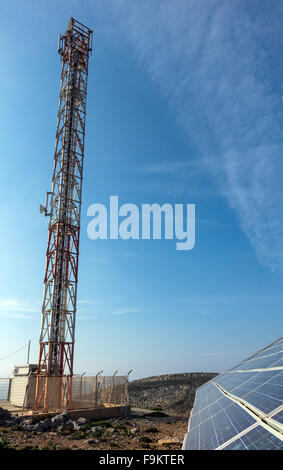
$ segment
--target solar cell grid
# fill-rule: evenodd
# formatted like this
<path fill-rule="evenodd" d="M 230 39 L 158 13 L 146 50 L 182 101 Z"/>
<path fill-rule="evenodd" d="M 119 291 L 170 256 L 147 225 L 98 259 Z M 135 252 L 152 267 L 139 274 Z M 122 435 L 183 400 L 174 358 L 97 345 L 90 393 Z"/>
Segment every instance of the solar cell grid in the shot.
<path fill-rule="evenodd" d="M 283 344 L 274 347 L 261 352 L 256 355 L 255 358 L 265 357 L 266 356 L 275 354 L 282 351 L 283 347 Z"/>
<path fill-rule="evenodd" d="M 270 345 L 264 348 L 263 348 L 256 353 L 241 361 L 232 368 L 230 369 L 231 371 L 238 367 L 242 364 L 246 363 L 248 361 L 252 360 L 268 355 L 273 354 L 281 351 L 282 354 L 283 344 L 283 337 L 278 340 Z"/>
<path fill-rule="evenodd" d="M 207 449 L 212 449 L 218 446 L 219 446 L 219 441 L 218 443 L 217 437 L 212 419 L 209 420 L 204 423 L 206 424 L 200 424 L 199 429 L 199 448 L 200 450 Z"/>
<path fill-rule="evenodd" d="M 266 383 L 271 380 L 277 377 L 281 374 L 281 371 L 279 370 L 266 370 L 259 372 L 255 373 L 253 377 L 251 377 L 250 382 L 251 383 L 254 385 L 261 385 L 264 383 Z"/>
<path fill-rule="evenodd" d="M 248 432 L 240 438 L 234 441 L 223 448 L 223 450 L 283 450 L 283 442 L 277 437 L 266 429 L 259 425 Z"/>
<path fill-rule="evenodd" d="M 249 427 L 257 421 L 240 406 L 232 401 L 231 404 L 223 410 L 218 412 L 201 423 L 194 427 L 190 425 L 187 443 L 189 446 L 193 445 L 193 448 L 199 450 L 216 448 L 235 436 L 248 427 Z"/>
<path fill-rule="evenodd" d="M 198 426 L 200 423 L 200 413 L 195 414 L 191 415 L 189 422 L 189 426 L 188 427 L 190 431 L 194 428 Z"/>
<path fill-rule="evenodd" d="M 282 352 L 281 354 L 280 352 L 273 355 L 270 355 L 258 358 L 255 358 L 244 363 L 243 363 L 232 370 L 246 370 L 261 369 L 271 367 L 276 363 L 282 359 Z"/>
<path fill-rule="evenodd" d="M 233 373 L 228 373 L 222 376 L 218 377 L 215 378 L 214 381 L 226 390 L 230 391 L 244 382 L 246 382 L 253 377 L 259 373 L 257 372 L 235 372 Z"/>
<path fill-rule="evenodd" d="M 199 442 L 200 428 L 199 426 L 197 427 L 188 433 L 190 434 L 187 435 L 186 442 L 187 448 L 191 450 L 199 450 L 200 447 Z"/>
<path fill-rule="evenodd" d="M 208 385 L 207 388 L 202 388 L 197 395 L 197 399 L 195 401 L 194 409 L 194 413 L 196 413 L 205 408 L 220 398 L 222 398 L 223 395 L 216 385 L 212 384 L 209 383 L 209 387 Z"/>
<path fill-rule="evenodd" d="M 243 399 L 259 410 L 266 414 L 270 413 L 274 409 L 283 404 L 283 371 L 269 371 L 267 372 L 263 372 L 241 385 L 231 390 L 231 393 L 235 396 Z"/>
<path fill-rule="evenodd" d="M 190 425 L 189 430 L 205 421 L 232 404 L 233 404 L 233 401 L 227 397 L 226 397 L 222 395 L 222 398 L 221 398 L 192 416 L 190 420 Z"/>
<path fill-rule="evenodd" d="M 278 350 L 283 347 L 283 338 L 281 339 L 276 341 L 275 343 L 271 344 L 255 353 L 253 356 L 258 356 L 277 349 Z M 248 357 L 247 359 L 249 359 Z"/>
<path fill-rule="evenodd" d="M 243 399 L 259 410 L 266 414 L 270 413 L 273 410 L 282 404 L 282 399 L 278 399 L 274 397 L 268 395 L 262 392 L 258 391 L 253 391 L 243 397 Z"/>
<path fill-rule="evenodd" d="M 253 418 L 249 415 L 239 406 L 239 405 L 235 404 L 230 407 L 214 416 L 212 419 L 218 442 L 218 445 L 221 445 L 225 442 L 238 434 L 242 430 L 249 426 L 255 422 Z M 242 417 L 244 423 L 243 426 L 245 427 L 240 427 L 240 425 L 238 430 L 236 424 L 234 421 L 235 415 L 237 416 L 239 421 Z M 248 424 L 247 425 L 245 420 L 244 415 L 246 419 Z"/>
<path fill-rule="evenodd" d="M 272 419 L 282 424 L 283 424 L 283 410 L 280 411 L 271 417 L 271 419 Z"/>
<path fill-rule="evenodd" d="M 252 416 L 239 405 L 235 403 L 230 407 L 229 407 L 224 411 L 226 412 L 238 433 L 242 432 L 245 429 L 249 427 L 253 424 L 256 423 L 256 419 Z"/>
<path fill-rule="evenodd" d="M 216 377 L 198 389 L 189 424 L 189 429 L 184 445 L 186 449 L 216 449 L 235 437 L 234 441 L 226 446 L 225 449 L 283 449 L 283 440 L 277 432 L 280 428 L 280 423 L 283 424 L 283 409 L 279 407 L 283 406 L 283 337 L 278 340 L 228 371 Z M 254 426 L 262 417 L 266 417 L 267 428 L 260 425 Z M 246 403 L 247 411 L 241 403 L 241 399 Z M 242 436 L 237 438 L 239 433 L 245 432 Z M 273 413 L 275 409 L 280 409 L 277 413 Z M 273 421 L 268 420 L 270 414 Z"/>
<path fill-rule="evenodd" d="M 239 379 L 237 385 L 235 380 L 233 386 L 226 388 L 223 384 L 223 388 L 228 391 L 232 394 L 238 396 L 242 395 L 243 393 L 247 393 L 272 379 L 277 376 L 281 373 L 281 371 L 275 370 L 267 370 L 269 371 L 256 372 L 250 377 L 250 373 L 240 372 L 234 374 L 239 374 Z M 246 375 L 249 375 L 248 380 L 244 380 Z M 231 374 L 226 374 L 229 375 Z"/>
<path fill-rule="evenodd" d="M 273 363 L 271 367 L 282 368 L 283 366 L 283 356 L 282 358 L 283 353 L 282 351 L 281 359 L 280 357 L 274 364 Z"/>

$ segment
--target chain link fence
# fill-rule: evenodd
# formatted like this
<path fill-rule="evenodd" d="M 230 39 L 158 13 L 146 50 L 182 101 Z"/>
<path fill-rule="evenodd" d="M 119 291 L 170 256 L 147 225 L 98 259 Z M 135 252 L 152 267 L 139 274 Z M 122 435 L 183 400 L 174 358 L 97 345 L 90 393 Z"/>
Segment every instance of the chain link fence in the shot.
<path fill-rule="evenodd" d="M 11 381 L 13 379 L 7 378 L 0 378 L 0 401 L 3 402 L 8 402 L 9 400 L 10 395 Z"/>
<path fill-rule="evenodd" d="M 125 405 L 129 403 L 128 390 L 128 376 L 116 376 L 115 376 L 73 377 L 72 384 L 72 408 L 88 408 L 105 406 L 109 404 L 113 405 L 114 404 Z"/>
<path fill-rule="evenodd" d="M 128 375 L 120 376 L 116 375 L 110 376 L 103 376 L 99 375 L 91 376 L 55 377 L 48 377 L 48 395 L 45 395 L 46 378 L 42 376 L 39 382 L 40 397 L 39 402 L 39 409 L 44 407 L 50 410 L 54 409 L 64 409 L 66 405 L 65 398 L 65 389 L 68 381 L 72 388 L 72 400 L 71 409 L 97 408 L 114 405 L 129 405 L 128 384 Z M 0 378 L 0 400 L 3 404 L 7 403 L 25 409 L 33 409 L 35 402 L 35 396 L 37 377 L 34 373 L 28 376 L 9 378 Z"/>

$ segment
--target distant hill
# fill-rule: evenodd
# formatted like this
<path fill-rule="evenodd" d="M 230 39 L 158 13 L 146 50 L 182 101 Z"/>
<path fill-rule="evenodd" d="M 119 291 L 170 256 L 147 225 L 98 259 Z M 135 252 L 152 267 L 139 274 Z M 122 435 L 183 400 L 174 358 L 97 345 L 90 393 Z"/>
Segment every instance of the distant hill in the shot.
<path fill-rule="evenodd" d="M 197 373 L 189 373 L 169 374 L 144 378 L 129 382 L 129 390 L 130 404 L 137 407 L 149 409 L 152 408 L 159 408 L 170 413 L 183 414 L 189 413 L 193 405 L 196 389 L 206 382 L 212 379 L 219 374 L 201 372 Z"/>

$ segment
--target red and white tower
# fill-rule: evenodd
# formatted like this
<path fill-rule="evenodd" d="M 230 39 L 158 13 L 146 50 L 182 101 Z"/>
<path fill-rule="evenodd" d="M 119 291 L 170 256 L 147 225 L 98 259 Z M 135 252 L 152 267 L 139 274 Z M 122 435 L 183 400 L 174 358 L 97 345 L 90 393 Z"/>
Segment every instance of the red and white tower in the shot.
<path fill-rule="evenodd" d="M 80 225 L 85 131 L 88 66 L 89 56 L 92 49 L 92 31 L 71 17 L 65 34 L 59 37 L 59 51 L 62 61 L 61 80 L 52 184 L 52 191 L 47 194 L 46 206 L 41 208 L 49 218 L 48 237 L 42 311 L 42 319 L 35 403 L 35 410 L 40 409 L 71 407 L 77 292 Z"/>

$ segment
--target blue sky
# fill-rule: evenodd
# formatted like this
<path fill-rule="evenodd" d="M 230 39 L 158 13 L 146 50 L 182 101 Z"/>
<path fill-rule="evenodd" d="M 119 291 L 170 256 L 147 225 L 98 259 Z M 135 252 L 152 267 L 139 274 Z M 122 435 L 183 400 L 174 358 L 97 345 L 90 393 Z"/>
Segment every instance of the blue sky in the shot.
<path fill-rule="evenodd" d="M 70 15 L 94 29 L 94 54 L 90 61 L 89 73 L 78 298 L 75 356 L 75 372 L 95 373 L 102 368 L 107 373 L 133 371 L 133 378 L 165 373 L 223 370 L 282 334 L 283 237 L 282 172 L 283 131 L 282 2 L 274 0 L 271 8 L 262 1 L 178 0 L 178 9 L 174 0 L 116 1 L 11 1 L 0 6 L 0 36 L 2 56 L 1 91 L 2 177 L 0 205 L 2 217 L 0 278 L 1 358 L 32 340 L 31 360 L 37 362 L 48 222 L 38 211 L 51 187 L 60 73 L 60 62 L 57 53 L 58 33 L 64 33 Z M 118 195 L 120 203 L 196 204 L 196 245 L 192 251 L 175 251 L 175 240 L 90 240 L 87 236 L 87 207 L 96 202 L 108 205 L 110 195 Z M 24 350 L 0 362 L 0 376 L 10 375 L 14 364 L 26 361 Z"/>

